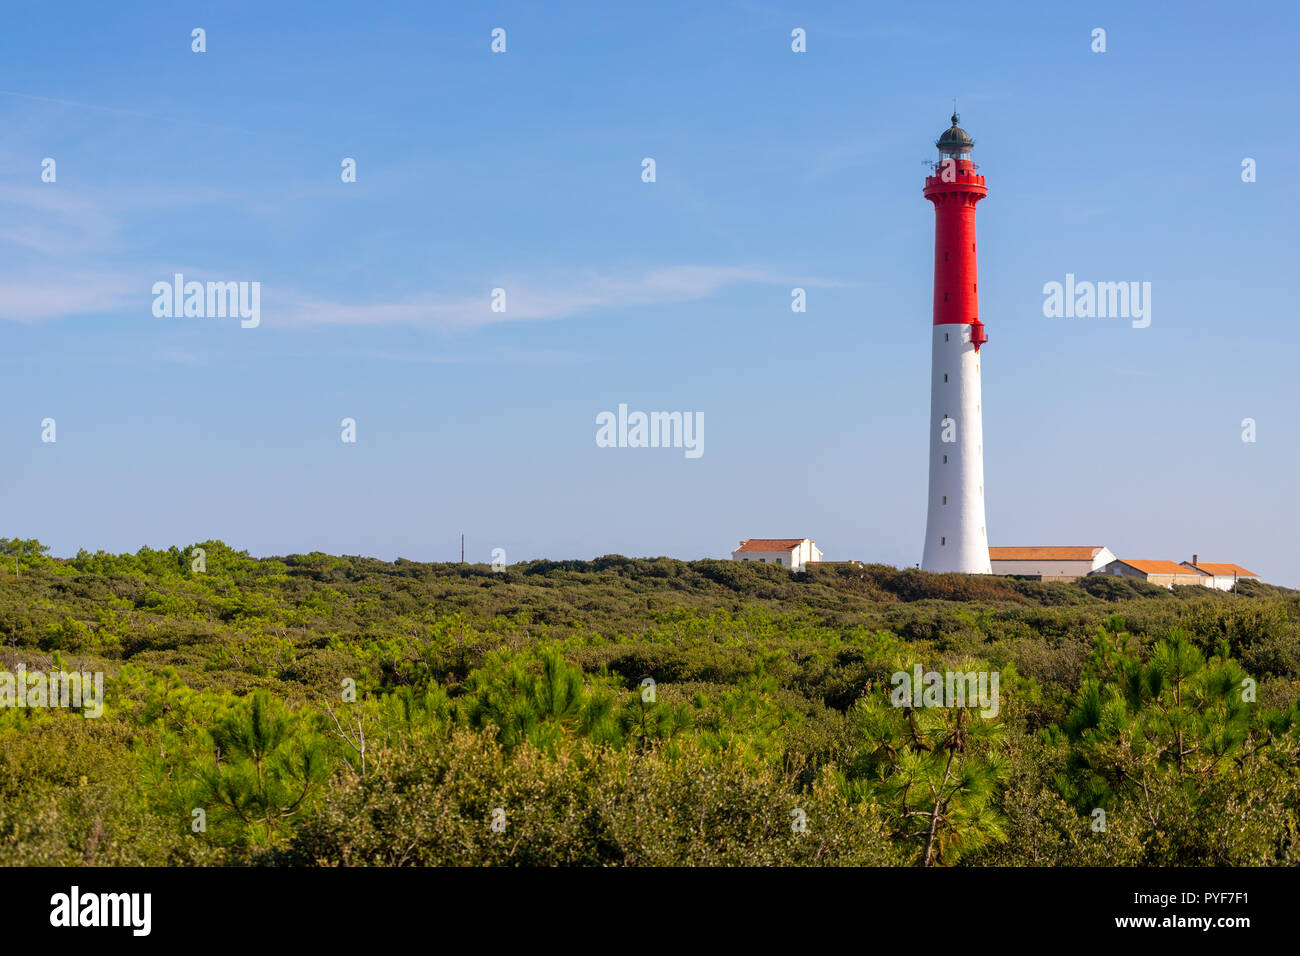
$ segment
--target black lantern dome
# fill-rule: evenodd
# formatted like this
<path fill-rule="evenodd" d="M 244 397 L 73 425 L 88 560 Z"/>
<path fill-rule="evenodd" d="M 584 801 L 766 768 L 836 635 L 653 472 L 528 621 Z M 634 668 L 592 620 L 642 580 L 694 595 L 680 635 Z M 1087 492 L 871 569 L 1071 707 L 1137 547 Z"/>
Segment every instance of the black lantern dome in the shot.
<path fill-rule="evenodd" d="M 936 142 L 937 148 L 942 152 L 949 154 L 958 154 L 967 152 L 974 146 L 974 141 L 967 132 L 958 125 L 960 117 L 955 111 L 951 118 L 952 125 L 949 129 L 945 130 Z"/>

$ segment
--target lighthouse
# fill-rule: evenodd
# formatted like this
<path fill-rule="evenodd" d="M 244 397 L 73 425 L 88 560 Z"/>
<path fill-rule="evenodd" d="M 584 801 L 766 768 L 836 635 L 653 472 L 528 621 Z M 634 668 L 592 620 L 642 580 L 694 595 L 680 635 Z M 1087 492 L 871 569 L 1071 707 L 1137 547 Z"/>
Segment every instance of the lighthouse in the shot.
<path fill-rule="evenodd" d="M 939 572 L 992 573 L 985 524 L 980 349 L 987 340 L 978 310 L 975 215 L 977 203 L 987 195 L 985 181 L 970 156 L 975 141 L 959 125 L 959 114 L 952 114 L 952 125 L 935 141 L 940 155 L 925 183 L 923 194 L 935 207 L 935 244 L 931 398 L 929 426 L 929 497 L 922 569 Z"/>

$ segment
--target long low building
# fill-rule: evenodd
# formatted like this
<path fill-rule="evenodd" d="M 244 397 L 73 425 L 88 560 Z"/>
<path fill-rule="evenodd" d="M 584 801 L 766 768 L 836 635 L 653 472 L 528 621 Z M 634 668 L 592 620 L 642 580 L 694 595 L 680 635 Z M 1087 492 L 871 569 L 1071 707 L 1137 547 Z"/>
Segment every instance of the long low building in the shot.
<path fill-rule="evenodd" d="M 993 574 L 1027 577 L 1047 581 L 1072 581 L 1095 572 L 1116 559 L 1115 555 L 1105 546 L 1027 546 L 1023 547 L 989 547 L 989 553 Z"/>
<path fill-rule="evenodd" d="M 1212 586 L 1212 576 L 1173 561 L 1161 560 L 1124 560 L 1116 559 L 1096 573 L 1140 578 L 1150 583 L 1169 588 L 1174 586 L 1189 585 Z"/>

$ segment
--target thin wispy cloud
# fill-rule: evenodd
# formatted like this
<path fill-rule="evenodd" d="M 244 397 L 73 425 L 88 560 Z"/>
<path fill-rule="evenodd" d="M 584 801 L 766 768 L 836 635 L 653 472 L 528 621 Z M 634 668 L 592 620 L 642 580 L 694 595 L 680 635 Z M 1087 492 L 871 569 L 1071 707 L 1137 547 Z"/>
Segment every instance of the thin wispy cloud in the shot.
<path fill-rule="evenodd" d="M 160 122 L 197 128 L 203 128 L 231 132 L 248 133 L 252 131 L 224 124 L 217 124 L 131 109 L 112 107 L 58 98 L 7 90 L 0 90 L 0 96 L 75 109 L 86 110 L 108 115 L 143 119 L 153 122 Z"/>
<path fill-rule="evenodd" d="M 467 328 L 507 322 L 555 320 L 589 313 L 600 309 L 631 308 L 702 300 L 730 286 L 753 284 L 823 288 L 851 285 L 839 280 L 816 277 L 796 277 L 756 267 L 683 265 L 656 269 L 634 276 L 587 275 L 563 286 L 504 281 L 493 287 L 506 290 L 506 309 L 502 312 L 492 312 L 491 288 L 485 287 L 481 294 L 450 297 L 418 295 L 392 302 L 346 303 L 310 297 L 288 297 L 278 304 L 273 293 L 267 290 L 268 320 L 277 325 L 411 325 L 446 329 Z"/>
<path fill-rule="evenodd" d="M 46 256 L 62 256 L 71 253 L 86 253 L 107 245 L 118 230 L 118 223 L 103 203 L 71 190 L 57 188 L 49 185 L 0 183 L 0 245 L 11 245 Z"/>
<path fill-rule="evenodd" d="M 396 350 L 368 349 L 348 352 L 337 357 L 350 360 L 363 359 L 404 364 L 467 365 L 526 364 L 530 365 L 549 364 L 567 364 L 594 360 L 594 356 L 570 350 L 542 348 L 531 349 L 515 348 L 511 349 L 498 349 L 478 354 L 435 354 Z"/>
<path fill-rule="evenodd" d="M 127 275 L 86 272 L 74 272 L 50 276 L 44 279 L 20 279 L 0 278 L 0 321 L 36 322 L 69 317 L 110 312 L 130 307 L 134 303 L 149 300 L 142 298 L 140 285 Z"/>
<path fill-rule="evenodd" d="M 494 287 L 485 286 L 481 293 L 452 296 L 417 294 L 393 301 L 344 302 L 297 291 L 278 293 L 273 285 L 263 286 L 263 313 L 268 325 L 287 328 L 314 326 L 409 326 L 448 330 L 461 330 L 507 322 L 546 321 L 573 317 L 604 309 L 633 308 L 703 300 L 731 286 L 748 285 L 817 288 L 844 287 L 855 283 L 815 276 L 794 276 L 754 267 L 681 265 L 652 270 L 634 276 L 586 275 L 565 285 L 505 281 Z M 212 271 L 158 266 L 152 270 L 133 267 L 129 274 L 84 272 L 73 275 L 54 274 L 43 280 L 0 276 L 0 320 L 37 321 L 109 312 L 126 307 L 147 315 L 153 298 L 146 294 L 155 278 L 169 279 L 177 271 L 195 279 Z M 506 311 L 493 312 L 491 288 L 506 290 Z M 147 283 L 140 276 L 154 276 Z"/>

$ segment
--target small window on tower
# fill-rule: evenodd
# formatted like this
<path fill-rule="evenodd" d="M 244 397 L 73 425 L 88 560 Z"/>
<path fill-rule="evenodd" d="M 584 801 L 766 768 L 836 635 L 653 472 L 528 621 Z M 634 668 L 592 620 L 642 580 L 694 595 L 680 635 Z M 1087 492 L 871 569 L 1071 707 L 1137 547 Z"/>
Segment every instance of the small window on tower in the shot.
<path fill-rule="evenodd" d="M 949 255 L 951 255 L 947 252 L 945 252 L 945 261 L 949 261 Z"/>
<path fill-rule="evenodd" d="M 944 373 L 944 382 L 948 382 L 948 373 Z"/>
<path fill-rule="evenodd" d="M 947 496 L 943 496 L 942 498 L 942 502 L 945 506 L 947 503 Z"/>
<path fill-rule="evenodd" d="M 949 293 L 945 292 L 944 301 L 948 301 L 949 297 Z"/>
<path fill-rule="evenodd" d="M 943 462 L 944 464 L 948 463 L 948 456 L 944 454 L 943 458 Z"/>
<path fill-rule="evenodd" d="M 947 333 L 945 333 L 945 341 L 946 343 L 949 339 L 949 334 Z"/>
<path fill-rule="evenodd" d="M 941 546 L 946 545 L 946 537 L 941 537 Z"/>

